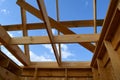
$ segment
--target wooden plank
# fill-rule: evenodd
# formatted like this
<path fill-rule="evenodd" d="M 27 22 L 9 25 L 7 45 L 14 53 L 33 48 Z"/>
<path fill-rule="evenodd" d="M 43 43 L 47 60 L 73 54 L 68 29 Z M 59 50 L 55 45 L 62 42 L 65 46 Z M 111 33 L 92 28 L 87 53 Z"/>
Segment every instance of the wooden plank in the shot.
<path fill-rule="evenodd" d="M 65 70 L 65 80 L 68 80 L 68 71 L 66 67 Z"/>
<path fill-rule="evenodd" d="M 99 34 L 81 34 L 79 35 L 63 35 L 55 36 L 53 37 L 54 41 L 54 43 L 71 43 L 86 42 L 97 42 L 99 38 Z M 30 37 L 16 37 L 12 38 L 9 44 L 17 44 L 21 45 L 26 44 L 50 44 L 50 41 L 48 36 L 34 36 Z"/>
<path fill-rule="evenodd" d="M 57 50 L 56 44 L 54 44 L 54 40 L 52 31 L 51 24 L 49 20 L 45 6 L 44 1 L 42 0 L 37 0 L 38 5 L 40 10 L 41 10 L 41 15 L 42 13 L 44 23 L 45 23 L 48 34 L 50 41 L 51 44 L 55 55 L 57 61 L 60 66 L 61 63 L 58 51 Z"/>
<path fill-rule="evenodd" d="M 116 25 L 117 28 L 117 24 L 118 24 L 116 21 L 118 21 L 118 20 L 116 20 L 117 19 L 119 18 L 119 16 L 117 16 L 118 18 L 113 18 L 116 17 L 115 14 L 119 15 L 119 12 L 118 11 L 116 12 L 116 7 L 118 3 L 118 0 L 111 0 L 110 5 L 109 5 L 109 8 L 107 12 L 107 14 L 106 17 L 103 23 L 103 28 L 102 28 L 102 31 L 94 53 L 96 54 L 93 56 L 93 58 L 92 58 L 91 66 L 93 66 L 96 60 L 95 59 L 100 55 L 100 50 L 104 46 L 102 44 L 103 44 L 103 40 L 106 38 L 105 36 L 109 35 L 108 36 L 114 37 L 109 34 L 107 34 L 115 31 L 115 29 L 118 29 L 114 27 Z M 114 25 L 113 24 L 111 25 L 112 21 L 115 22 Z M 112 29 L 111 30 L 109 30 L 110 29 L 110 27 L 112 27 Z M 113 21 L 115 19 L 115 21 Z M 101 50 L 102 52 L 103 50 Z M 109 39 L 107 38 L 107 39 Z M 111 25 L 111 26 L 110 26 Z"/>
<path fill-rule="evenodd" d="M 65 77 L 65 71 L 67 70 L 63 69 L 49 69 L 51 68 L 47 69 L 40 69 L 40 67 L 37 71 L 38 75 L 37 73 L 37 77 L 60 77 L 58 78 L 63 77 Z M 68 77 L 67 75 L 68 78 L 73 77 L 85 77 L 83 78 L 88 77 L 86 78 L 91 77 L 92 77 L 92 72 L 91 68 L 87 68 L 83 69 L 67 69 Z M 23 73 L 20 75 L 28 77 L 33 77 L 34 75 L 34 73 L 32 73 L 36 70 L 34 68 L 32 69 L 33 68 L 26 69 L 28 68 L 23 68 Z"/>
<path fill-rule="evenodd" d="M 31 65 L 22 67 L 25 68 L 36 68 L 34 67 L 41 68 L 71 68 L 75 69 L 80 68 L 90 68 L 90 62 L 62 62 L 60 67 L 59 65 L 58 67 L 57 62 L 31 62 Z"/>
<path fill-rule="evenodd" d="M 120 11 L 120 0 L 119 0 L 118 5 L 119 6 L 117 6 Z"/>
<path fill-rule="evenodd" d="M 93 7 L 94 19 L 94 33 L 97 33 L 97 29 L 96 20 L 97 19 L 96 8 L 97 7 L 96 4 L 96 0 L 93 0 Z"/>
<path fill-rule="evenodd" d="M 26 19 L 26 11 L 22 8 L 21 7 L 21 12 L 22 24 L 23 32 L 23 36 L 28 36 L 27 28 Z M 30 61 L 29 46 L 28 45 L 24 45 L 24 51 L 26 56 L 29 61 Z"/>
<path fill-rule="evenodd" d="M 20 78 L 21 77 L 17 76 L 4 68 L 0 66 L 0 77 L 4 80 L 20 80 Z"/>
<path fill-rule="evenodd" d="M 0 26 L 0 41 L 2 44 L 3 45 L 16 57 L 19 61 L 25 65 L 28 65 L 29 63 L 29 61 L 27 60 L 25 55 L 24 54 L 17 45 L 10 45 L 9 43 L 11 39 L 11 38 L 7 32 L 6 32 L 4 28 Z"/>
<path fill-rule="evenodd" d="M 56 13 L 57 17 L 57 21 L 58 23 L 60 19 L 59 18 L 59 4 L 58 0 L 56 0 L 56 11 L 57 15 Z M 58 47 L 59 54 L 60 60 L 61 61 L 62 60 L 61 55 L 61 44 L 59 42 Z M 62 35 L 61 34 L 58 30 L 58 35 Z"/>
<path fill-rule="evenodd" d="M 73 21 L 61 21 L 59 22 L 60 24 L 65 26 L 69 28 L 74 28 L 85 27 L 85 28 L 89 27 L 93 27 L 94 26 L 94 22 L 93 24 L 94 20 L 75 20 Z M 43 23 L 27 23 L 26 26 L 27 26 L 26 29 L 29 30 L 41 29 L 45 29 L 45 24 Z M 15 31 L 22 30 L 22 25 L 20 24 L 15 24 L 11 25 L 2 25 L 5 29 L 7 31 Z M 97 26 L 102 26 L 103 22 L 103 19 L 98 19 L 100 20 L 96 20 L 97 25 L 96 23 Z M 56 27 L 52 26 L 50 27 L 54 28 Z"/>
<path fill-rule="evenodd" d="M 13 73 L 17 75 L 20 75 L 21 73 L 21 68 L 14 62 L 7 56 L 1 51 L 0 52 L 0 66 L 5 68 L 12 72 Z"/>
<path fill-rule="evenodd" d="M 9 63 L 9 59 L 6 57 L 2 51 L 0 51 L 0 66 L 4 67 L 8 67 Z"/>
<path fill-rule="evenodd" d="M 103 61 L 99 59 L 97 59 L 98 69 L 98 73 L 99 71 L 100 77 L 99 76 L 100 80 L 109 80 L 108 77 L 106 77 L 107 75 L 106 71 L 107 72 L 104 67 L 103 65 Z"/>
<path fill-rule="evenodd" d="M 38 71 L 37 67 L 35 67 L 34 76 L 33 75 L 33 80 L 37 80 L 37 77 Z"/>
<path fill-rule="evenodd" d="M 69 80 L 69 77 L 83 77 L 92 78 L 93 77 L 92 70 L 90 69 L 67 69 L 67 74 L 68 80 Z M 86 75 L 87 74 L 89 75 Z"/>
<path fill-rule="evenodd" d="M 116 79 L 116 80 L 120 80 L 120 75 L 119 77 L 120 73 L 120 64 L 119 63 L 120 59 L 118 54 L 114 49 L 112 45 L 109 41 L 104 41 L 104 43 L 106 47 L 107 51 L 111 61 L 114 72 Z"/>
<path fill-rule="evenodd" d="M 100 80 L 100 76 L 97 68 L 92 68 L 93 76 L 93 80 Z"/>
<path fill-rule="evenodd" d="M 18 0 L 17 3 L 19 5 L 32 14 L 37 17 L 41 19 L 42 21 L 43 19 L 40 11 L 30 5 L 22 0 Z M 76 34 L 74 32 L 68 29 L 68 28 L 57 22 L 53 19 L 49 17 L 49 21 L 50 19 L 51 26 L 55 26 L 55 28 L 64 34 Z M 84 47 L 92 52 L 94 52 L 95 46 L 93 44 L 89 43 L 78 43 L 83 46 L 84 46 Z"/>
<path fill-rule="evenodd" d="M 117 50 L 119 48 L 120 44 L 120 23 L 119 26 L 116 32 L 115 31 L 115 35 L 112 40 L 112 44 L 115 50 Z"/>

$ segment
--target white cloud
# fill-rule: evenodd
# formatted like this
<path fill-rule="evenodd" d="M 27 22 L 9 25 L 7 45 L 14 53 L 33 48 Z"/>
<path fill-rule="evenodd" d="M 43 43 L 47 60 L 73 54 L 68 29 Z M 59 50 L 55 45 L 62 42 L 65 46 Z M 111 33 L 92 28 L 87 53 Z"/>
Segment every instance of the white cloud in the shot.
<path fill-rule="evenodd" d="M 61 55 L 62 53 L 62 57 L 66 59 L 67 58 L 71 56 L 73 56 L 73 55 L 69 50 L 67 45 L 63 44 L 61 44 L 62 51 Z"/>
<path fill-rule="evenodd" d="M 10 11 L 6 9 L 0 9 L 0 14 L 5 14 L 5 15 L 10 13 Z"/>
<path fill-rule="evenodd" d="M 30 55 L 31 59 L 30 57 L 31 61 L 54 61 L 51 59 L 47 58 L 43 56 L 39 56 L 34 53 L 31 51 L 30 50 Z"/>
<path fill-rule="evenodd" d="M 45 44 L 42 46 L 50 50 L 51 53 L 53 53 L 53 50 L 51 44 Z"/>
<path fill-rule="evenodd" d="M 67 45 L 63 44 L 61 44 L 61 48 L 62 52 L 61 50 L 62 58 L 66 58 L 65 59 L 71 56 L 73 56 L 73 55 L 69 50 Z M 51 53 L 53 53 L 53 50 L 50 44 L 46 44 L 42 46 L 50 50 Z M 57 48 L 58 50 L 58 46 L 57 44 Z"/>

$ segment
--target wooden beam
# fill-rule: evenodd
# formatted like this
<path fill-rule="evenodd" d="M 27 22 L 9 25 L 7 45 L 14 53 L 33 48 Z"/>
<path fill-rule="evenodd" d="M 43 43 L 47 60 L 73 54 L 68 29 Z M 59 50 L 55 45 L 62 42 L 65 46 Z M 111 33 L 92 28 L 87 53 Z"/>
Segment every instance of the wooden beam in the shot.
<path fill-rule="evenodd" d="M 21 69 L 20 67 L 7 56 L 1 51 L 0 52 L 0 66 L 5 68 L 11 72 L 17 75 L 20 75 L 22 70 Z"/>
<path fill-rule="evenodd" d="M 65 26 L 69 28 L 74 28 L 83 27 L 87 28 L 88 27 L 93 27 L 94 26 L 94 22 L 93 24 L 94 20 L 75 20 L 73 21 L 61 21 L 59 22 L 60 24 Z M 29 30 L 41 29 L 45 29 L 45 24 L 43 23 L 27 23 L 26 26 L 27 26 L 26 29 Z M 15 24 L 11 25 L 2 25 L 5 29 L 7 31 L 15 31 L 22 30 L 22 25 L 20 24 Z M 103 19 L 98 19 L 100 20 L 96 20 L 96 25 L 98 26 L 102 26 L 103 22 Z M 54 28 L 56 27 L 52 26 L 50 27 Z"/>
<path fill-rule="evenodd" d="M 29 12 L 37 17 L 42 20 L 43 20 L 42 16 L 41 11 L 38 10 L 27 3 L 22 0 L 18 0 L 17 3 L 19 5 Z M 55 26 L 55 28 L 64 34 L 76 34 L 74 32 L 68 29 L 68 28 L 57 22 L 53 19 L 49 17 L 49 18 L 51 25 L 51 26 Z M 93 44 L 89 43 L 78 43 L 83 46 L 84 46 L 84 47 L 92 52 L 94 52 L 95 46 Z"/>
<path fill-rule="evenodd" d="M 61 21 L 60 20 L 59 17 L 59 4 L 58 0 L 56 0 L 56 10 L 57 22 Z M 60 43 L 58 44 L 58 48 L 60 59 L 61 60 L 62 60 L 61 53 L 61 44 Z M 58 35 L 61 35 L 60 31 L 58 31 Z"/>
<path fill-rule="evenodd" d="M 72 43 L 87 42 L 97 42 L 99 39 L 99 34 L 80 34 L 78 35 L 63 35 L 55 36 L 53 37 L 54 41 L 54 43 Z M 50 44 L 50 41 L 48 36 L 34 36 L 30 37 L 16 37 L 12 38 L 10 42 L 8 43 L 11 44 L 15 44 L 19 45 L 28 44 Z"/>
<path fill-rule="evenodd" d="M 26 21 L 27 23 L 26 18 L 26 12 L 22 7 L 21 9 L 21 15 L 22 21 L 22 25 L 23 31 L 22 29 L 23 33 L 23 36 L 28 36 L 27 27 Z M 26 56 L 29 61 L 30 61 L 29 46 L 30 45 L 24 45 L 24 51 Z"/>
<path fill-rule="evenodd" d="M 100 80 L 100 75 L 97 68 L 92 68 L 93 76 L 93 80 Z"/>
<path fill-rule="evenodd" d="M 96 0 L 93 0 L 93 7 L 94 19 L 94 33 L 97 33 L 97 26 L 96 21 L 97 17 L 96 8 L 97 7 L 96 4 Z"/>
<path fill-rule="evenodd" d="M 112 42 L 106 41 L 104 41 L 104 44 L 107 50 L 108 54 L 110 58 L 111 63 L 113 68 L 116 79 L 116 80 L 120 80 L 120 75 L 119 77 L 120 73 L 120 65 L 119 60 L 120 62 L 119 53 L 118 55 L 117 51 L 115 51 L 111 43 Z"/>
<path fill-rule="evenodd" d="M 118 5 L 119 6 L 117 6 L 120 11 L 120 0 L 119 0 Z"/>
<path fill-rule="evenodd" d="M 39 8 L 40 10 L 41 8 L 41 15 L 42 13 L 44 23 L 45 23 L 48 34 L 50 41 L 51 44 L 55 55 L 57 61 L 60 66 L 61 63 L 59 54 L 57 50 L 56 44 L 54 44 L 54 39 L 52 31 L 51 24 L 49 20 L 45 6 L 44 1 L 42 0 L 37 0 L 37 1 Z"/>
<path fill-rule="evenodd" d="M 61 66 L 58 66 L 57 62 L 30 62 L 32 63 L 28 66 L 24 66 L 23 68 L 36 68 L 34 67 L 41 68 L 71 68 L 75 69 L 80 68 L 90 68 L 90 62 L 61 62 Z"/>
<path fill-rule="evenodd" d="M 100 75 L 99 79 L 100 77 L 100 80 L 109 80 L 109 78 L 105 76 L 109 76 L 107 74 L 106 68 L 104 68 L 103 63 L 104 62 L 100 59 L 97 59 L 98 71 Z"/>
<path fill-rule="evenodd" d="M 21 77 L 17 76 L 4 68 L 0 66 L 0 78 L 2 78 L 4 80 L 20 80 L 20 78 Z"/>
<path fill-rule="evenodd" d="M 8 49 L 19 61 L 25 65 L 29 65 L 29 61 L 27 60 L 25 55 L 24 54 L 17 45 L 10 45 L 9 42 L 11 39 L 11 38 L 7 32 L 6 32 L 4 28 L 0 26 L 0 41 L 2 44 L 3 45 L 7 48 L 5 49 Z"/>
<path fill-rule="evenodd" d="M 63 68 L 62 70 L 61 68 L 57 69 L 56 68 L 52 69 L 51 68 L 47 69 L 42 69 L 40 67 L 37 71 L 37 73 L 38 73 L 36 77 L 56 77 L 60 78 L 61 77 L 65 77 L 65 69 Z M 67 69 L 67 73 L 68 75 L 67 76 L 68 78 L 73 77 L 78 77 L 81 78 L 79 77 L 84 78 L 92 78 L 92 72 L 91 68 L 86 68 L 82 69 L 78 68 L 80 69 Z M 23 73 L 21 74 L 22 76 L 33 77 L 34 75 L 34 73 L 32 73 L 36 70 L 33 68 L 23 68 Z"/>
<path fill-rule="evenodd" d="M 117 28 L 118 24 L 119 24 L 120 14 L 118 10 L 116 10 L 117 4 L 118 4 L 118 0 L 111 0 L 110 2 L 109 9 L 108 9 L 106 17 L 103 23 L 103 26 L 101 34 L 98 42 L 96 48 L 94 52 L 95 55 L 93 57 L 91 62 L 91 66 L 95 66 L 94 65 L 96 61 L 95 59 L 99 56 L 104 54 L 101 54 L 101 51 L 104 52 L 102 51 L 104 50 L 100 50 L 104 47 L 103 45 L 103 41 L 107 39 L 108 40 L 113 39 L 111 38 L 114 36 L 111 36 L 111 33 L 113 35 L 114 33 Z M 114 27 L 115 26 L 117 27 Z M 109 39 L 108 38 L 109 36 Z"/>

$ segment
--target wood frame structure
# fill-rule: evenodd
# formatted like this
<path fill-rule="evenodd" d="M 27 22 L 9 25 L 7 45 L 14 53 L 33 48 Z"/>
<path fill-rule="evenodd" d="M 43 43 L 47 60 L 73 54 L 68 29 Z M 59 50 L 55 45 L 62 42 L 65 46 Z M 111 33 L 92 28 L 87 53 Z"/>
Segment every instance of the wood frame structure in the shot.
<path fill-rule="evenodd" d="M 97 0 L 93 0 L 93 20 L 82 20 L 64 21 L 60 21 L 59 18 L 59 5 L 58 0 L 56 0 L 56 5 L 57 21 L 48 16 L 44 2 L 44 0 L 37 0 L 37 2 L 39 9 L 37 9 L 29 4 L 24 0 L 17 0 L 17 4 L 20 6 L 21 14 L 21 18 L 22 24 L 4 25 L 0 25 L 0 46 L 2 45 L 24 65 L 22 66 L 18 66 L 14 61 L 9 58 L 9 56 L 6 56 L 5 53 L 0 50 L 0 80 L 53 80 L 120 80 L 120 62 L 119 64 L 120 58 L 120 6 L 120 0 L 111 0 L 110 3 L 108 11 L 105 19 L 97 19 Z M 63 44 L 73 43 L 77 43 L 93 53 L 93 57 L 91 62 L 67 62 L 62 61 L 61 56 L 61 44 L 65 43 Z M 34 44 L 51 44 L 53 49 L 56 60 L 56 62 L 31 62 L 30 60 L 30 56 L 29 45 L 33 45 Z M 89 27 L 93 27 L 94 31 L 93 34 L 77 34 L 70 30 L 69 28 L 80 28 L 78 27 L 82 27 L 86 28 Z M 28 30 L 35 30 L 37 29 L 46 29 L 48 34 L 48 36 L 29 36 L 28 34 Z M 38 18 L 44 22 L 42 23 L 27 23 L 26 12 L 27 11 Z M 21 37 L 10 37 L 10 35 L 6 32 L 9 31 L 20 31 L 18 30 L 22 30 L 23 36 Z M 55 36 L 52 32 L 52 28 L 58 30 L 58 35 Z M 102 30 L 100 34 L 97 33 L 97 28 L 98 26 L 102 26 Z M 24 52 L 17 46 L 19 45 L 24 45 Z M 59 44 L 59 50 L 57 48 L 56 44 Z M 96 43 L 95 45 L 91 43 Z M 60 34 L 63 33 L 63 35 Z"/>

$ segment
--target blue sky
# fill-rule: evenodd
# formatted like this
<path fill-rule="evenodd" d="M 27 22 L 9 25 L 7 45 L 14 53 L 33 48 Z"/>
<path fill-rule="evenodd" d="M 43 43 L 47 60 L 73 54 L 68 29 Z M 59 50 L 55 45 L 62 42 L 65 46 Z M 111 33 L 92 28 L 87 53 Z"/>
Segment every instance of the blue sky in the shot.
<path fill-rule="evenodd" d="M 60 21 L 73 20 L 89 20 L 93 19 L 93 0 L 58 0 L 59 2 L 59 3 Z M 21 24 L 21 19 L 20 8 L 16 3 L 17 0 L 9 0 L 11 1 L 5 0 L 0 0 L 0 23 L 1 25 L 16 24 Z M 65 61 L 90 61 L 93 55 L 92 54 L 92 53 L 81 46 L 77 44 L 63 44 L 61 45 L 62 49 L 62 60 Z M 31 61 L 55 61 L 55 58 L 52 50 L 51 45 L 47 44 L 45 45 L 43 44 L 41 45 L 37 44 L 39 45 L 29 45 L 30 49 Z M 105 18 L 108 6 L 110 0 L 97 0 L 97 19 L 103 19 Z M 47 10 L 49 16 L 56 20 L 56 0 L 45 0 L 45 2 Z M 89 28 L 71 28 L 71 30 L 78 34 L 93 34 L 93 28 L 87 27 Z M 47 34 L 46 30 L 29 30 L 28 32 L 29 36 L 47 36 Z M 27 23 L 28 23 L 43 22 L 34 16 L 27 12 Z M 12 36 L 10 37 L 22 37 L 22 31 L 12 31 L 14 32 L 10 32 L 8 33 Z M 27 2 L 38 9 L 38 4 L 37 6 L 36 0 L 26 0 Z M 2 51 L 6 53 L 6 55 L 10 55 L 13 60 L 15 59 L 2 45 Z M 54 35 L 57 35 L 57 30 L 53 29 L 52 32 L 53 30 Z M 19 45 L 19 46 L 23 51 L 23 45 Z M 101 29 L 101 28 L 99 26 L 98 31 L 99 33 Z M 15 60 L 17 63 L 19 62 Z"/>

